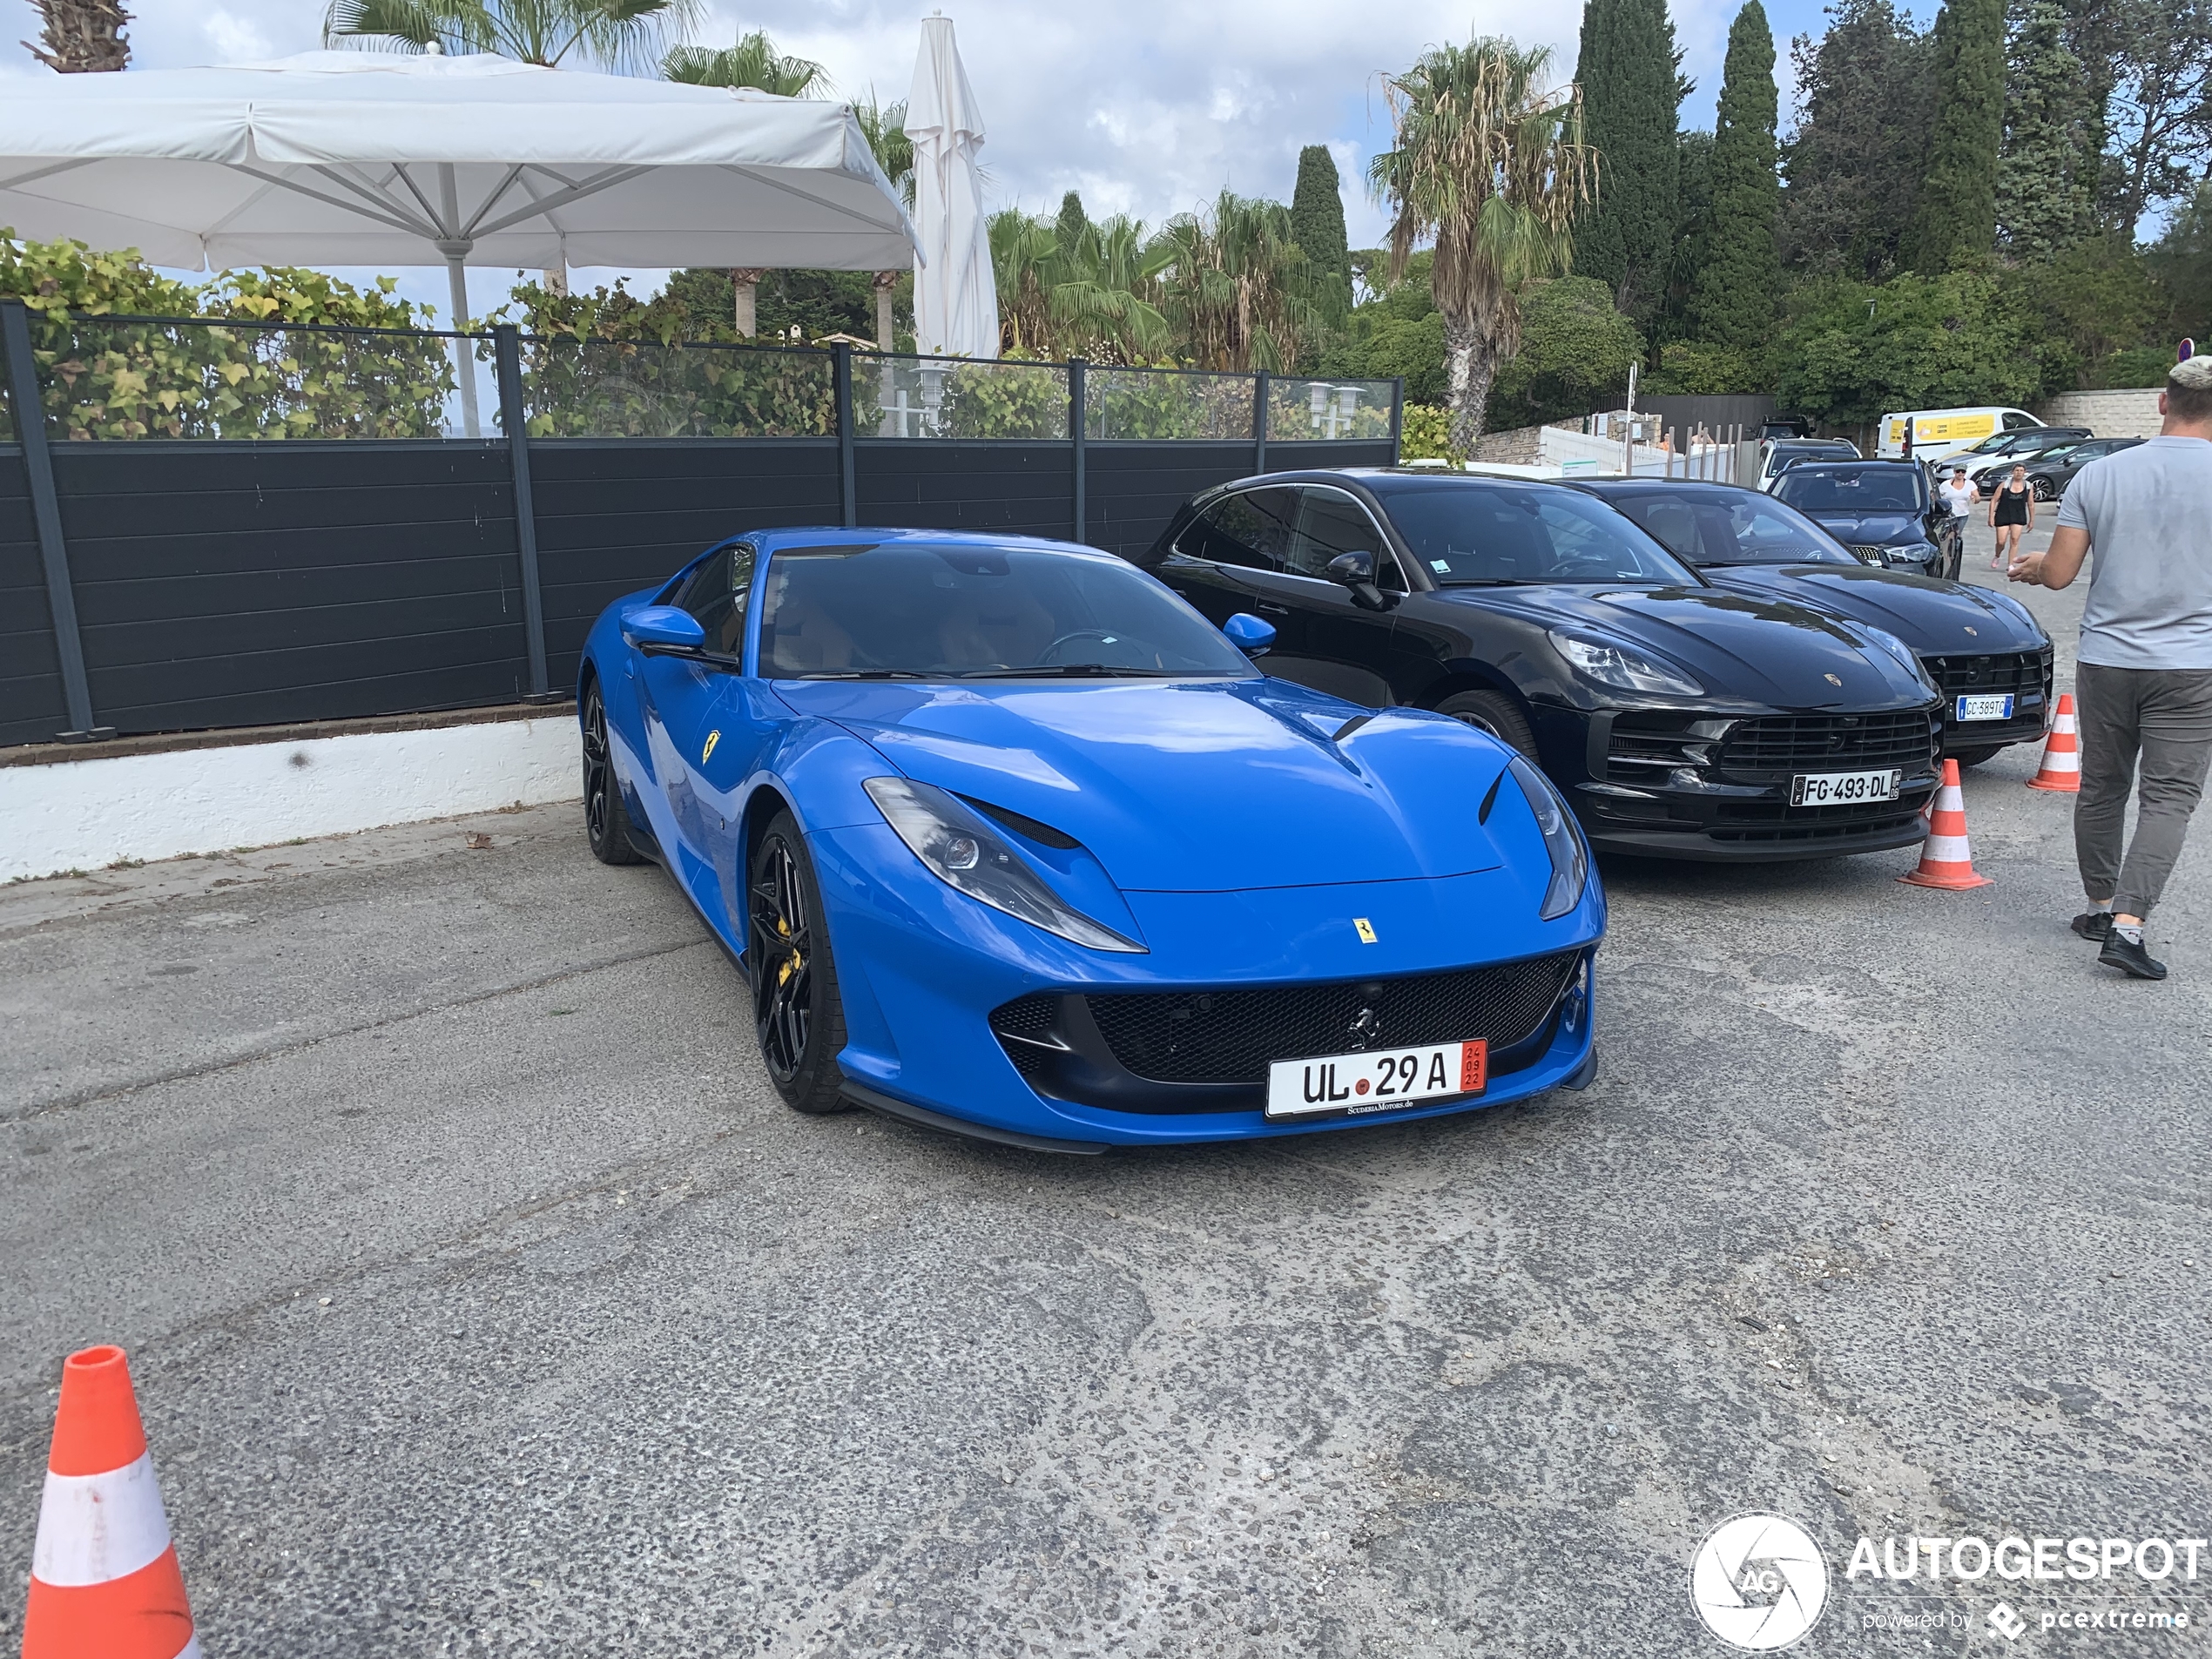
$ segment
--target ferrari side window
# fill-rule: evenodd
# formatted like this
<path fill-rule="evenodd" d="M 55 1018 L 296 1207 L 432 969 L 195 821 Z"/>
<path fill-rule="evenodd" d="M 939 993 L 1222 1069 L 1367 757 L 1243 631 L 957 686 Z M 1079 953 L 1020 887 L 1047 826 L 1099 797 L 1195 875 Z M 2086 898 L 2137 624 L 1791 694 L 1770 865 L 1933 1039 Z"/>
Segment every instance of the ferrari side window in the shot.
<path fill-rule="evenodd" d="M 679 597 L 678 604 L 698 620 L 706 633 L 706 649 L 727 655 L 739 655 L 743 650 L 746 610 L 754 570 L 754 549 L 740 543 L 719 552 L 704 564 Z"/>
<path fill-rule="evenodd" d="M 1190 556 L 1224 564 L 1272 570 L 1284 570 L 1294 504 L 1294 492 L 1285 489 L 1265 489 L 1238 492 L 1213 502 L 1198 516 L 1178 540 L 1177 550 Z"/>

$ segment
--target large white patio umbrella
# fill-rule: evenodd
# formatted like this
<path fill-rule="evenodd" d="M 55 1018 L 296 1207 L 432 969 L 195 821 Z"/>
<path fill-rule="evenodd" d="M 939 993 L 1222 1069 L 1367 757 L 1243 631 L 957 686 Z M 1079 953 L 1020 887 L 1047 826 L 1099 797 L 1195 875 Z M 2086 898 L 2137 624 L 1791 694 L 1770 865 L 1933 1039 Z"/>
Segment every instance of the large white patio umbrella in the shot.
<path fill-rule="evenodd" d="M 464 266 L 556 268 L 565 265 L 880 269 L 914 256 L 914 231 L 846 105 L 542 67 L 496 57 L 325 51 L 233 67 L 66 76 L 10 87 L 0 104 L 0 225 L 30 239 L 75 238 L 99 249 L 138 248 L 156 264 L 200 270 L 266 264 L 448 266 L 456 327 L 467 313 Z M 474 374 L 461 374 L 466 429 L 477 435 Z"/>
<path fill-rule="evenodd" d="M 934 14 L 923 21 L 921 44 L 903 128 L 914 144 L 914 219 L 919 238 L 914 292 L 917 346 L 921 352 L 990 360 L 999 355 L 999 316 L 976 154 L 986 136 L 982 118 L 957 50 L 951 20 Z"/>

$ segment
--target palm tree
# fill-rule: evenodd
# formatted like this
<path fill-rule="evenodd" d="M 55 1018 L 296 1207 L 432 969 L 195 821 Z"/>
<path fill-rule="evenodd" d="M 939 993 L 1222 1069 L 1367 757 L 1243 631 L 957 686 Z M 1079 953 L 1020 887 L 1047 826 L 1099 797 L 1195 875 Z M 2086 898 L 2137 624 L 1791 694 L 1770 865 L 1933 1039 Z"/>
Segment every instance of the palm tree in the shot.
<path fill-rule="evenodd" d="M 705 86 L 753 89 L 787 98 L 818 97 L 832 90 L 832 83 L 822 64 L 779 53 L 764 30 L 740 37 L 733 46 L 718 50 L 684 44 L 669 51 L 662 64 L 663 77 L 667 80 Z"/>
<path fill-rule="evenodd" d="M 1325 325 L 1313 297 L 1317 274 L 1291 237 L 1288 210 L 1278 203 L 1238 197 L 1224 189 L 1208 213 L 1180 215 L 1166 223 L 1154 246 L 1161 286 L 1161 309 L 1173 326 L 1184 351 L 1197 367 L 1214 369 L 1278 371 L 1298 359 L 1304 341 Z"/>
<path fill-rule="evenodd" d="M 1170 349 L 1173 330 L 1152 299 L 1173 250 L 1147 235 L 1144 225 L 1123 214 L 1103 220 L 1082 224 L 1071 239 L 1055 228 L 1055 249 L 1048 268 L 1050 280 L 1049 304 L 1057 338 L 1056 355 L 1080 355 L 1104 364 L 1127 364 L 1157 359 Z"/>
<path fill-rule="evenodd" d="M 58 73 L 117 71 L 126 67 L 130 49 L 121 32 L 131 16 L 118 0 L 32 0 L 42 15 L 44 49 L 24 43 L 37 59 Z"/>
<path fill-rule="evenodd" d="M 1419 242 L 1433 238 L 1433 289 L 1444 320 L 1451 446 L 1467 455 L 1481 434 L 1485 402 L 1498 365 L 1519 345 L 1517 293 L 1529 280 L 1566 273 L 1572 266 L 1571 223 L 1594 194 L 1598 158 L 1582 141 L 1579 90 L 1544 90 L 1551 52 L 1494 37 L 1430 49 L 1408 71 L 1386 83 L 1394 125 L 1394 148 L 1372 160 L 1370 188 L 1394 211 L 1390 245 L 1390 280 L 1396 282 Z"/>
<path fill-rule="evenodd" d="M 1051 221 L 1030 217 L 1015 207 L 992 213 L 986 222 L 998 300 L 1002 352 L 1049 355 L 1055 343 L 1049 298 L 1051 274 L 1049 266 L 1056 251 L 1056 239 Z"/>
<path fill-rule="evenodd" d="M 330 0 L 323 30 L 327 45 L 374 38 L 393 49 L 492 54 L 554 68 L 571 55 L 619 71 L 643 70 L 658 64 L 666 28 L 690 25 L 698 16 L 701 0 Z"/>

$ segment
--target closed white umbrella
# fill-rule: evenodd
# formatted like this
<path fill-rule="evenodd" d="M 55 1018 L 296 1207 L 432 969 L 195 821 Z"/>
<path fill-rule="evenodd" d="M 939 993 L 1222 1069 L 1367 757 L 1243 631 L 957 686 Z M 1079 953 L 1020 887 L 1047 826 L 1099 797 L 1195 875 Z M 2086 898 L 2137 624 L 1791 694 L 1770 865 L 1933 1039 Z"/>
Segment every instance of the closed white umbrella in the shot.
<path fill-rule="evenodd" d="M 914 219 L 919 248 L 914 293 L 917 343 L 921 353 L 995 360 L 1000 353 L 997 300 L 976 156 L 985 137 L 983 120 L 956 48 L 952 21 L 934 14 L 923 21 L 921 43 L 904 127 L 914 145 Z"/>
<path fill-rule="evenodd" d="M 75 238 L 101 249 L 136 246 L 157 264 L 216 269 L 262 263 L 448 266 L 456 325 L 467 308 L 463 266 L 689 266 L 880 269 L 912 256 L 914 232 L 847 105 L 759 93 L 543 68 L 498 57 L 321 51 L 246 66 L 67 76 L 10 87 L 0 104 L 0 223 L 30 239 Z M 472 436 L 476 429 L 474 375 L 462 373 L 463 414 Z"/>

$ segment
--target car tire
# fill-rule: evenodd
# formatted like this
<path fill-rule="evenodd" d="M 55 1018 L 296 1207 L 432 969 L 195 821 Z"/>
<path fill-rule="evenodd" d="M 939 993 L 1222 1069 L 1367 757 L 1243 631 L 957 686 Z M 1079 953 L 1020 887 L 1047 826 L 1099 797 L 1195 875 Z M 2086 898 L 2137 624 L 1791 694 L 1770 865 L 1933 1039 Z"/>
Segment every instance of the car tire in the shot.
<path fill-rule="evenodd" d="M 1458 692 L 1435 705 L 1435 711 L 1447 715 L 1498 738 L 1533 762 L 1538 759 L 1532 730 L 1525 715 L 1513 699 L 1501 692 L 1487 691 Z"/>
<path fill-rule="evenodd" d="M 846 1109 L 837 1055 L 845 1045 L 846 1035 L 833 957 L 818 886 L 803 837 L 790 813 L 779 810 L 765 827 L 748 860 L 746 958 L 753 999 L 756 1037 L 769 1077 L 787 1105 L 803 1113 L 828 1114 Z"/>
<path fill-rule="evenodd" d="M 2037 502 L 2048 503 L 2055 498 L 2056 491 L 2054 482 L 2047 478 L 2038 476 L 2031 479 L 2031 489 L 2033 498 Z"/>
<path fill-rule="evenodd" d="M 612 866 L 635 865 L 644 861 L 632 844 L 622 786 L 612 767 L 603 697 L 596 678 L 586 690 L 581 719 L 582 735 L 583 789 L 587 840 L 595 859 Z"/>
<path fill-rule="evenodd" d="M 2005 745 L 1988 745 L 1955 751 L 1949 758 L 1956 759 L 1962 769 L 1978 766 L 2000 753 Z"/>

